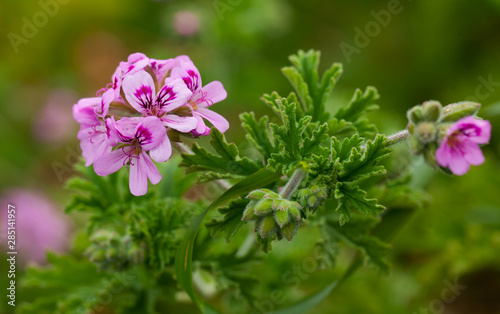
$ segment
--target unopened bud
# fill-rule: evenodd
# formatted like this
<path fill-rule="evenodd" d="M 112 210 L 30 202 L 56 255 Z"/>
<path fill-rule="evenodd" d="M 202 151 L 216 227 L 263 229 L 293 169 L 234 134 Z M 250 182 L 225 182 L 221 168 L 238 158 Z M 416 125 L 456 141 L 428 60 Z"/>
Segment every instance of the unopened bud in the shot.
<path fill-rule="evenodd" d="M 423 111 L 421 107 L 417 105 L 410 109 L 407 114 L 408 120 L 413 124 L 417 124 L 422 121 L 424 120 Z"/>
<path fill-rule="evenodd" d="M 436 122 L 440 120 L 442 110 L 442 106 L 440 102 L 431 100 L 431 101 L 424 102 L 422 105 L 423 116 L 426 121 L 431 121 Z"/>
<path fill-rule="evenodd" d="M 435 123 L 427 122 L 422 122 L 416 127 L 415 134 L 422 143 L 428 143 L 434 141 L 436 137 L 436 128 L 434 124 Z"/>
<path fill-rule="evenodd" d="M 478 112 L 481 106 L 479 103 L 464 101 L 465 102 L 460 102 L 448 105 L 443 108 L 443 116 L 442 121 L 447 122 L 455 122 L 464 117 L 474 115 Z"/>

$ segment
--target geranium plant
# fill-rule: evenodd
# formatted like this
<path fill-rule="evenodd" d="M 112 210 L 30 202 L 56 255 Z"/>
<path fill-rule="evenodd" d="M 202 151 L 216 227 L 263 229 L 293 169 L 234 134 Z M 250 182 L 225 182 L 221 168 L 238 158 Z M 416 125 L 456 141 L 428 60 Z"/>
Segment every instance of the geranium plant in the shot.
<path fill-rule="evenodd" d="M 288 95 L 266 94 L 261 98 L 270 108 L 272 116 L 256 117 L 253 112 L 241 113 L 240 118 L 250 150 L 243 152 L 233 143 L 228 142 L 223 134 L 238 126 L 231 126 L 215 104 L 225 99 L 227 94 L 221 82 L 211 82 L 203 86 L 200 73 L 187 55 L 159 61 L 136 52 L 119 65 L 109 85 L 98 93 L 98 97 L 81 99 L 74 107 L 74 118 L 82 126 L 78 134 L 84 161 L 75 166 L 81 174 L 68 181 L 68 188 L 76 192 L 66 212 L 85 212 L 89 214 L 87 233 L 77 244 L 76 256 L 48 256 L 52 266 L 46 269 L 30 269 L 24 283 L 28 287 L 50 287 L 54 293 L 23 308 L 27 311 L 56 311 L 76 313 L 99 312 L 111 307 L 125 313 L 142 313 L 159 311 L 179 302 L 187 302 L 186 296 L 203 312 L 234 312 L 262 311 L 255 303 L 259 298 L 252 287 L 267 278 L 252 265 L 266 259 L 276 241 L 285 241 L 291 246 L 303 230 L 314 227 L 322 236 L 309 246 L 326 261 L 333 261 L 338 253 L 338 243 L 345 243 L 358 249 L 359 253 L 343 276 L 305 299 L 283 306 L 279 313 L 302 313 L 316 306 L 366 261 L 386 273 L 390 268 L 385 256 L 391 248 L 387 242 L 414 211 L 429 202 L 426 193 L 408 186 L 411 171 L 391 171 L 392 145 L 407 142 L 412 154 L 422 155 L 430 166 L 446 174 L 464 175 L 472 165 L 480 165 L 484 159 L 479 145 L 488 144 L 492 125 L 477 116 L 480 104 L 470 102 L 460 102 L 444 106 L 436 101 L 427 101 L 408 110 L 408 124 L 403 130 L 392 135 L 381 134 L 365 115 L 376 109 L 379 96 L 375 88 L 357 89 L 349 103 L 332 107 L 327 105 L 329 96 L 342 73 L 342 65 L 335 63 L 320 76 L 318 70 L 320 55 L 317 51 L 300 52 L 290 57 L 292 65 L 281 70 L 294 88 Z M 199 137 L 210 137 L 210 147 L 204 148 L 198 142 Z M 117 282 L 120 288 L 103 298 Z M 221 247 L 220 235 L 230 244 Z M 199 188 L 210 187 L 210 192 Z"/>

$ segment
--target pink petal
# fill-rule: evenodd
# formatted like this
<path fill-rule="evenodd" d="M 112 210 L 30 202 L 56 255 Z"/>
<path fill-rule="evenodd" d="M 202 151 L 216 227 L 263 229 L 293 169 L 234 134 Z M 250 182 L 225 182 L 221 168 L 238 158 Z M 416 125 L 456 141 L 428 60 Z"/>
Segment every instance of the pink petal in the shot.
<path fill-rule="evenodd" d="M 155 116 L 150 116 L 145 118 L 137 125 L 135 133 L 135 137 L 139 142 L 143 150 L 148 151 L 153 149 L 159 145 L 163 142 L 166 135 L 166 131 L 165 127 L 159 118 Z"/>
<path fill-rule="evenodd" d="M 155 87 L 153 79 L 150 74 L 144 71 L 140 71 L 136 73 L 125 77 L 122 84 L 122 89 L 125 95 L 126 100 L 130 103 L 130 105 L 134 108 L 139 112 L 146 115 L 151 114 L 151 110 L 154 104 L 153 93 L 155 91 Z"/>
<path fill-rule="evenodd" d="M 201 89 L 202 90 L 195 95 L 197 96 L 193 96 L 193 102 L 198 106 L 207 107 L 212 105 L 223 100 L 227 97 L 227 93 L 223 86 L 221 82 L 217 81 L 213 81 L 208 84 Z"/>
<path fill-rule="evenodd" d="M 168 114 L 163 116 L 162 115 L 161 121 L 162 120 L 164 125 L 168 127 L 172 128 L 180 132 L 186 133 L 189 132 L 197 127 L 198 123 L 197 119 L 193 117 L 181 117 L 176 115 Z"/>
<path fill-rule="evenodd" d="M 454 157 L 450 160 L 449 161 L 449 169 L 456 175 L 463 175 L 469 171 L 470 167 L 464 157 L 456 153 L 456 151 L 452 151 L 454 152 Z"/>
<path fill-rule="evenodd" d="M 152 159 L 157 162 L 164 162 L 168 160 L 171 156 L 172 152 L 172 149 L 170 141 L 168 137 L 169 136 L 165 136 L 163 142 L 155 148 L 149 151 Z"/>
<path fill-rule="evenodd" d="M 152 184 L 157 184 L 163 178 L 150 158 L 146 153 L 142 152 L 135 161 L 134 160 L 130 167 L 129 187 L 132 194 L 136 196 L 140 196 L 147 193 L 147 179 L 149 178 Z"/>
<path fill-rule="evenodd" d="M 105 117 L 108 113 L 111 102 L 116 99 L 116 91 L 113 89 L 108 89 L 102 96 L 101 101 L 101 105 L 95 108 L 95 113 L 101 117 Z"/>
<path fill-rule="evenodd" d="M 97 117 L 93 109 L 98 106 L 101 102 L 99 97 L 94 97 L 92 98 L 88 98 L 80 99 L 77 104 L 73 105 L 73 116 L 76 121 L 81 124 L 82 129 L 95 125 L 100 123 L 100 121 Z"/>
<path fill-rule="evenodd" d="M 490 141 L 491 135 L 491 123 L 487 120 L 477 120 L 476 123 L 480 130 L 479 134 L 478 135 L 469 137 L 471 141 L 473 141 L 478 144 L 486 144 Z"/>
<path fill-rule="evenodd" d="M 480 165 L 484 163 L 485 162 L 485 158 L 481 150 L 477 144 L 473 142 L 469 141 L 461 143 L 461 150 L 462 148 L 464 154 L 464 158 L 469 164 L 474 165 Z"/>
<path fill-rule="evenodd" d="M 179 66 L 172 69 L 171 78 L 181 78 L 189 89 L 194 93 L 202 88 L 202 83 L 201 76 L 198 70 L 191 61 L 180 61 Z"/>
<path fill-rule="evenodd" d="M 128 157 L 127 153 L 130 149 L 130 147 L 123 147 L 125 148 L 120 148 L 110 152 L 106 153 L 97 159 L 94 163 L 94 169 L 97 174 L 101 176 L 105 176 L 115 172 L 124 166 L 125 162 Z"/>
<path fill-rule="evenodd" d="M 178 108 L 179 107 L 185 105 L 193 93 L 187 88 L 182 79 L 173 79 L 167 78 L 165 81 L 165 85 L 158 93 L 156 97 L 156 105 L 160 108 L 161 112 L 168 112 Z"/>
<path fill-rule="evenodd" d="M 441 144 L 438 149 L 437 149 L 435 154 L 437 162 L 443 167 L 447 167 L 452 157 L 451 152 L 451 147 L 450 147 L 445 139 Z"/>
<path fill-rule="evenodd" d="M 86 161 L 85 166 L 89 166 L 93 163 L 99 158 L 106 153 L 111 151 L 112 147 L 106 143 L 106 137 L 105 133 L 96 132 L 95 128 L 88 128 L 81 130 L 78 134 L 78 138 L 81 140 L 80 145 L 82 151 L 82 155 Z"/>
<path fill-rule="evenodd" d="M 197 114 L 211 122 L 214 127 L 218 129 L 221 133 L 224 133 L 229 127 L 229 123 L 224 117 L 217 113 L 208 109 L 204 108 L 199 108 L 195 110 Z"/>

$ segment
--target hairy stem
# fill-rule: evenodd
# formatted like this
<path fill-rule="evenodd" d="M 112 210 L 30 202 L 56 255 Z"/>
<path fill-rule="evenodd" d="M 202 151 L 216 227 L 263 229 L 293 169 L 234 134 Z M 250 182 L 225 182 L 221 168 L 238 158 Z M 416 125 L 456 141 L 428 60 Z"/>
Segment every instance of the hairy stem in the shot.
<path fill-rule="evenodd" d="M 409 136 L 410 135 L 408 130 L 406 129 L 405 129 L 389 136 L 388 135 L 388 139 L 385 145 L 387 147 L 394 145 L 402 141 L 406 140 Z"/>
<path fill-rule="evenodd" d="M 179 151 L 184 154 L 190 154 L 190 155 L 194 154 L 190 148 L 188 146 L 181 142 L 173 142 L 173 146 Z M 232 186 L 230 183 L 225 180 L 215 180 L 217 181 L 213 181 L 220 187 L 225 190 L 229 190 Z"/>
<path fill-rule="evenodd" d="M 289 180 L 283 189 L 280 194 L 280 197 L 285 199 L 289 199 L 297 189 L 301 182 L 306 178 L 307 174 L 307 173 L 303 168 L 299 168 L 294 171 L 294 172 Z"/>

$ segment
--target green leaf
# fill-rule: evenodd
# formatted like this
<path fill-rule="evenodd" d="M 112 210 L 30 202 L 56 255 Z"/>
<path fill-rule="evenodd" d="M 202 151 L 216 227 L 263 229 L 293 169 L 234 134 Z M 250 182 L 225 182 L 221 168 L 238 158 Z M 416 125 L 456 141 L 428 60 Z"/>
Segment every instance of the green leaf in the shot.
<path fill-rule="evenodd" d="M 223 176 L 227 178 L 230 174 L 232 178 L 240 179 L 252 174 L 259 170 L 262 166 L 246 157 L 239 157 L 238 149 L 234 143 L 227 143 L 222 133 L 215 129 L 211 130 L 211 138 L 210 143 L 218 155 L 209 152 L 195 143 L 192 149 L 194 154 L 182 154 L 183 159 L 180 166 L 188 167 L 187 170 L 188 173 L 201 171 L 202 172 L 211 172 L 212 174 L 201 179 L 204 181 L 211 179 L 217 179 Z"/>
<path fill-rule="evenodd" d="M 213 219 L 208 223 L 206 225 L 212 236 L 216 236 L 222 233 L 225 233 L 225 239 L 228 244 L 240 228 L 244 223 L 242 220 L 243 213 L 246 207 L 250 201 L 249 199 L 240 199 L 242 198 L 231 201 L 227 207 L 219 208 L 219 212 L 225 216 L 221 219 Z"/>
<path fill-rule="evenodd" d="M 366 192 L 360 189 L 359 186 L 351 186 L 345 183 L 337 182 L 334 196 L 338 201 L 338 206 L 336 210 L 340 215 L 339 221 L 341 226 L 350 220 L 352 211 L 355 210 L 366 215 L 367 213 L 377 217 L 386 208 L 383 206 L 378 204 L 376 199 L 366 199 Z"/>
<path fill-rule="evenodd" d="M 367 87 L 363 93 L 360 89 L 356 89 L 353 97 L 350 102 L 346 108 L 340 108 L 335 115 L 335 119 L 336 118 L 340 120 L 343 119 L 347 121 L 355 122 L 367 113 L 374 110 L 378 109 L 380 107 L 374 102 L 379 99 L 379 95 L 377 91 L 374 87 Z"/>
<path fill-rule="evenodd" d="M 391 247 L 390 245 L 382 241 L 377 237 L 370 234 L 374 227 L 379 223 L 378 219 L 367 216 L 361 216 L 357 215 L 352 218 L 349 224 L 341 226 L 334 220 L 328 220 L 328 230 L 332 231 L 335 237 L 336 236 L 360 249 L 369 260 L 372 263 L 378 267 L 382 271 L 386 273 L 389 271 L 389 265 L 385 258 Z"/>
<path fill-rule="evenodd" d="M 379 162 L 388 157 L 392 151 L 385 146 L 387 139 L 384 135 L 378 134 L 374 141 L 369 140 L 364 151 L 359 150 L 355 147 L 353 147 L 348 160 L 342 163 L 342 170 L 339 174 L 339 181 L 353 181 L 372 176 L 384 174 L 386 173 L 385 167 L 383 165 L 379 165 Z"/>
<path fill-rule="evenodd" d="M 267 130 L 269 120 L 267 116 L 263 116 L 257 123 L 257 121 L 253 112 L 248 113 L 244 113 L 239 116 L 242 122 L 242 126 L 247 132 L 246 136 L 249 142 L 253 144 L 265 158 L 267 160 L 276 150 L 269 138 L 269 134 Z"/>
<path fill-rule="evenodd" d="M 355 148 L 359 150 L 361 149 L 361 144 L 363 143 L 363 139 L 359 137 L 360 136 L 356 134 L 349 138 L 346 138 L 341 142 L 333 136 L 332 141 L 332 148 L 334 152 L 333 156 L 337 161 L 338 163 L 342 163 L 346 161 L 352 153 L 352 150 Z"/>
<path fill-rule="evenodd" d="M 306 52 L 299 50 L 298 54 L 290 56 L 290 60 L 293 66 L 282 68 L 282 71 L 294 88 L 302 105 L 304 113 L 312 116 L 314 121 L 327 122 L 329 115 L 325 110 L 325 104 L 329 95 L 342 72 L 342 64 L 333 64 L 324 74 L 320 81 L 318 69 L 320 58 L 320 52 L 312 50 Z"/>
<path fill-rule="evenodd" d="M 204 218 L 210 210 L 216 208 L 233 198 L 244 193 L 269 185 L 281 177 L 281 173 L 275 173 L 263 168 L 245 179 L 236 184 L 224 193 L 209 206 L 203 212 L 193 219 L 184 236 L 177 250 L 175 260 L 175 272 L 179 284 L 202 311 L 204 306 L 196 295 L 194 291 L 192 280 L 192 263 L 193 247 L 196 236 Z"/>

